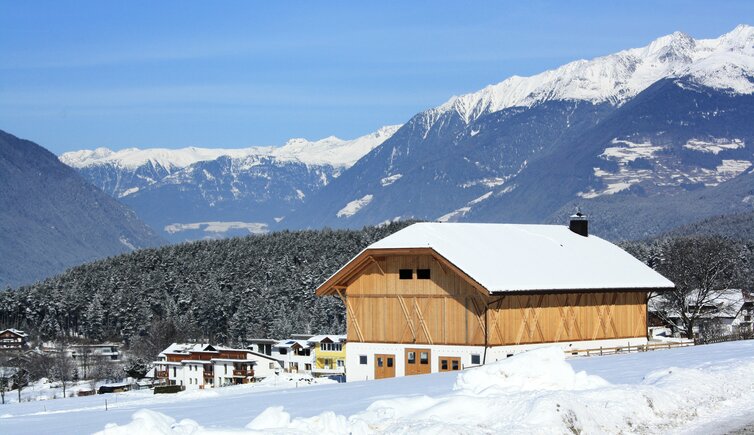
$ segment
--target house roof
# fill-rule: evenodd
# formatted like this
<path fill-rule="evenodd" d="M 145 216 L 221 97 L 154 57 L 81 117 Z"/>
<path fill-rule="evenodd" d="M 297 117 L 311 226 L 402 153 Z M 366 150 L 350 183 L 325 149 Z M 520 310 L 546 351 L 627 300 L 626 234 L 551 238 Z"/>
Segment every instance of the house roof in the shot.
<path fill-rule="evenodd" d="M 320 343 L 328 339 L 330 342 L 337 343 L 345 342 L 347 337 L 346 335 L 316 335 L 306 340 L 312 343 Z"/>
<path fill-rule="evenodd" d="M 164 355 L 169 354 L 187 354 L 191 352 L 217 352 L 214 347 L 208 344 L 186 343 L 172 343 L 158 355 L 166 356 Z"/>
<path fill-rule="evenodd" d="M 567 226 L 553 225 L 451 223 L 417 223 L 403 229 L 369 246 L 317 289 L 317 294 L 329 294 L 341 279 L 347 276 L 351 266 L 373 254 L 393 253 L 397 250 L 426 252 L 447 263 L 477 288 L 492 293 L 539 291 L 672 289 L 674 284 L 617 246 L 594 235 L 585 237 L 572 232 Z"/>
<path fill-rule="evenodd" d="M 287 340 L 283 340 L 276 343 L 273 347 L 282 348 L 291 348 L 297 345 L 303 348 L 311 348 L 312 344 L 305 340 L 296 340 L 291 339 Z"/>
<path fill-rule="evenodd" d="M 21 337 L 26 337 L 29 335 L 24 332 L 24 331 L 13 328 L 6 328 L 8 329 L 1 330 L 0 333 L 1 334 L 5 332 L 10 332 Z"/>

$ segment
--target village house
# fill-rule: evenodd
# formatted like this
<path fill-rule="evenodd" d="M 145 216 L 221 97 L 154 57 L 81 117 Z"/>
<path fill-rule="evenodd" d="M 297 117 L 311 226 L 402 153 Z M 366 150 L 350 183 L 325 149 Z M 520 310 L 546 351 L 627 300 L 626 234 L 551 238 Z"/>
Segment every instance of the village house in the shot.
<path fill-rule="evenodd" d="M 0 351 L 20 350 L 27 347 L 27 343 L 28 335 L 23 331 L 11 328 L 0 331 Z"/>
<path fill-rule="evenodd" d="M 334 376 L 345 375 L 346 345 L 346 335 L 317 335 L 308 339 L 308 342 L 313 344 L 314 348 L 315 364 L 312 370 L 313 376 Z"/>
<path fill-rule="evenodd" d="M 719 293 L 716 297 L 700 306 L 693 303 L 693 294 L 689 295 L 688 312 L 698 312 L 698 318 L 693 327 L 693 335 L 711 335 L 711 336 L 754 332 L 753 322 L 754 312 L 754 296 L 746 290 L 734 289 L 728 289 Z M 649 304 L 649 312 L 660 322 L 672 330 L 673 334 L 682 335 L 683 323 L 681 314 L 676 310 L 667 310 L 660 298 L 653 298 Z"/>
<path fill-rule="evenodd" d="M 292 373 L 311 374 L 314 363 L 314 344 L 308 341 L 309 335 L 298 338 L 294 338 L 278 341 L 272 347 L 272 357 L 280 361 L 283 367 L 285 372 Z"/>
<path fill-rule="evenodd" d="M 252 382 L 275 374 L 281 370 L 280 363 L 272 357 L 244 349 L 228 348 L 206 344 L 184 344 L 174 343 L 159 354 L 158 360 L 153 363 L 155 367 L 155 378 L 164 382 L 168 385 L 180 385 L 188 389 L 207 388 Z"/>
<path fill-rule="evenodd" d="M 272 355 L 272 347 L 280 340 L 271 339 L 267 339 L 253 338 L 247 340 L 248 345 L 251 350 L 258 353 L 270 356 Z"/>
<path fill-rule="evenodd" d="M 647 292 L 672 289 L 674 284 L 615 245 L 589 233 L 586 218 L 579 214 L 573 216 L 569 226 L 544 225 L 450 223 L 416 223 L 369 246 L 346 264 L 316 290 L 317 296 L 338 295 L 346 306 L 348 351 L 346 355 L 346 373 L 349 381 L 457 370 L 498 360 L 543 343 L 557 343 L 566 351 L 594 348 L 645 344 L 647 340 Z"/>

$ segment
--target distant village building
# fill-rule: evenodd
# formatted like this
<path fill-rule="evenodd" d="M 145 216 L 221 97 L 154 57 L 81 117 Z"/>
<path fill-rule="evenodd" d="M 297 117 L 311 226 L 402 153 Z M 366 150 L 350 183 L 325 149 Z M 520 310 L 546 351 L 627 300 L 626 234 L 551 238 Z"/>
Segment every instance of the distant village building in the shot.
<path fill-rule="evenodd" d="M 266 355 L 271 356 L 272 354 L 272 347 L 280 340 L 271 339 L 267 339 L 253 338 L 248 340 L 247 341 L 250 349 L 255 352 Z"/>
<path fill-rule="evenodd" d="M 708 302 L 701 306 L 696 305 L 689 299 L 688 310 L 696 312 L 698 310 L 700 314 L 693 328 L 694 335 L 718 335 L 754 332 L 754 296 L 749 291 L 737 289 L 730 289 L 723 292 L 713 301 Z M 665 320 L 669 328 L 676 334 L 680 333 L 679 325 L 683 324 L 681 313 L 673 311 L 669 312 L 663 311 L 663 304 L 660 298 L 653 298 L 649 304 L 650 315 L 661 321 Z"/>
<path fill-rule="evenodd" d="M 28 335 L 23 331 L 11 328 L 0 331 L 0 351 L 18 350 L 25 349 L 27 346 Z"/>
<path fill-rule="evenodd" d="M 155 377 L 169 385 L 180 385 L 188 389 L 207 388 L 247 383 L 262 379 L 281 371 L 280 363 L 272 357 L 245 349 L 228 348 L 206 344 L 184 344 L 174 343 L 159 354 L 158 360 L 153 363 L 155 367 Z"/>
<path fill-rule="evenodd" d="M 312 372 L 314 376 L 330 376 L 345 375 L 346 347 L 346 341 L 347 337 L 344 335 L 317 335 L 308 339 L 308 342 L 313 344 L 314 348 L 315 362 Z"/>
<path fill-rule="evenodd" d="M 647 340 L 647 293 L 675 288 L 674 284 L 615 245 L 588 233 L 588 223 L 582 215 L 575 215 L 569 226 L 454 223 L 420 223 L 412 225 L 369 246 L 346 264 L 316 290 L 317 296 L 336 295 L 343 299 L 347 312 L 347 336 L 346 373 L 349 381 L 457 370 L 494 361 L 543 343 L 557 343 L 565 350 L 644 344 Z"/>
<path fill-rule="evenodd" d="M 308 341 L 309 336 L 277 341 L 272 348 L 272 357 L 280 361 L 283 367 L 285 372 L 294 373 L 311 374 L 314 363 L 314 344 Z"/>

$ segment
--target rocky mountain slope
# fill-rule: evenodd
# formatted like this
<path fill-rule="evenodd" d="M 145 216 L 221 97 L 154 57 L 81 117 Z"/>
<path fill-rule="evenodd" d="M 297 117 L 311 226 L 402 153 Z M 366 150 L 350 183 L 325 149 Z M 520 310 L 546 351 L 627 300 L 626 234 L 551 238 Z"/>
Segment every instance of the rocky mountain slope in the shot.
<path fill-rule="evenodd" d="M 281 221 L 315 192 L 325 186 L 360 158 L 392 135 L 400 126 L 386 126 L 371 134 L 352 140 L 343 140 L 332 136 L 321 140 L 311 142 L 304 139 L 291 139 L 283 147 L 255 147 L 243 149 L 214 149 L 188 148 L 176 150 L 162 149 L 127 149 L 115 152 L 105 148 L 64 153 L 59 159 L 75 169 L 88 180 L 135 210 L 140 217 L 172 241 L 264 232 L 271 226 Z"/>
<path fill-rule="evenodd" d="M 645 46 L 586 61 L 582 60 L 530 77 L 513 77 L 477 92 L 452 98 L 438 107 L 417 114 L 392 136 L 323 189 L 286 221 L 287 225 L 305 227 L 333 226 L 356 227 L 369 223 L 408 218 L 447 221 L 499 221 L 522 222 L 563 221 L 578 205 L 595 219 L 596 229 L 614 239 L 639 237 L 707 216 L 752 209 L 751 173 L 754 160 L 754 27 L 743 25 L 716 39 L 696 40 L 680 32 L 660 38 Z"/>
<path fill-rule="evenodd" d="M 131 251 L 137 248 L 160 245 L 163 241 L 152 230 L 141 222 L 132 211 L 82 179 L 75 171 L 59 162 L 56 156 L 34 143 L 0 131 L 0 228 L 0 288 L 31 282 L 62 271 L 66 268 L 96 259 Z"/>

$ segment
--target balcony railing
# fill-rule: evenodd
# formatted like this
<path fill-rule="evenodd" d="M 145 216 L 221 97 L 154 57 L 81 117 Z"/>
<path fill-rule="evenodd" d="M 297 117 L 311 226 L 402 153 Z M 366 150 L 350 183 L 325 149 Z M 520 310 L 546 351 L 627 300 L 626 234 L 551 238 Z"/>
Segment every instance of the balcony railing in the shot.
<path fill-rule="evenodd" d="M 168 371 L 156 371 L 155 374 L 157 378 L 168 378 Z"/>
<path fill-rule="evenodd" d="M 253 370 L 239 369 L 235 370 L 233 370 L 233 376 L 253 376 Z"/>
<path fill-rule="evenodd" d="M 210 372 L 206 371 L 203 373 L 203 377 L 206 379 L 210 379 L 214 377 L 214 376 L 213 372 L 209 371 Z"/>

